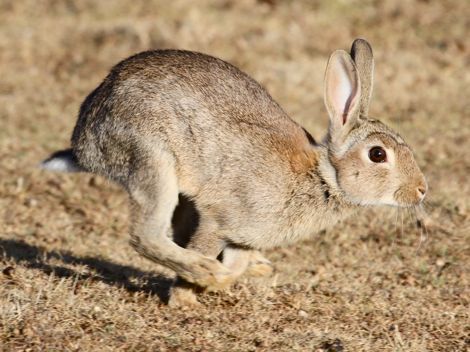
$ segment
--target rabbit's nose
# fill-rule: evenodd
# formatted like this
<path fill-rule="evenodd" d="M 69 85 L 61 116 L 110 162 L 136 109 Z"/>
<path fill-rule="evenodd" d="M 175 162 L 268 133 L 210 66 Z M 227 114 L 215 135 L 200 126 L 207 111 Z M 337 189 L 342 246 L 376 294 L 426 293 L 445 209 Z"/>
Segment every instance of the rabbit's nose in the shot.
<path fill-rule="evenodd" d="M 426 194 L 427 188 L 425 185 L 421 185 L 417 187 L 417 191 L 419 199 L 422 200 L 423 200 Z"/>

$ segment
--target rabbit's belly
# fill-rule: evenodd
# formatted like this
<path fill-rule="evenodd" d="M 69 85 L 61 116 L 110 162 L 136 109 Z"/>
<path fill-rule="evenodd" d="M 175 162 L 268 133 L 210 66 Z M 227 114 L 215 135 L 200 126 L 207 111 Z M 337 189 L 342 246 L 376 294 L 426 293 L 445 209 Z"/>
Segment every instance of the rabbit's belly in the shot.
<path fill-rule="evenodd" d="M 292 244 L 301 240 L 306 239 L 314 235 L 335 225 L 340 220 L 347 216 L 349 212 L 336 213 L 330 212 L 323 212 L 320 214 L 312 214 L 302 217 L 293 223 L 285 219 L 273 219 L 273 224 L 277 223 L 276 226 L 265 226 L 264 228 L 257 226 L 251 230 L 246 229 L 238 233 L 236 238 L 230 238 L 230 240 L 240 245 L 251 247 L 258 249 L 267 249 Z"/>
<path fill-rule="evenodd" d="M 308 238 L 318 233 L 335 225 L 338 221 L 338 217 L 327 216 L 322 217 L 316 217 L 311 219 L 306 223 L 301 224 L 292 227 L 280 234 L 280 241 L 279 246 L 284 245 L 288 245 Z"/>

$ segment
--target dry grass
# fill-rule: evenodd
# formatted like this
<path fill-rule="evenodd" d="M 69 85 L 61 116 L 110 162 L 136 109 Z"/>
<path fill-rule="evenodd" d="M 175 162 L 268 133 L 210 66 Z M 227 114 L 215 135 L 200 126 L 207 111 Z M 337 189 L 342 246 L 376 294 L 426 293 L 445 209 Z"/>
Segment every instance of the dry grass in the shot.
<path fill-rule="evenodd" d="M 467 351 L 469 347 L 469 162 L 470 136 L 468 90 L 470 85 L 469 4 L 465 0 L 445 1 L 215 1 L 105 1 L 2 0 L 0 8 L 0 351 L 238 350 L 397 351 Z M 127 201 L 123 191 L 101 179 L 87 175 L 61 175 L 38 171 L 34 166 L 53 150 L 67 146 L 80 102 L 118 60 L 147 48 L 174 47 L 204 51 L 233 62 L 262 82 L 288 112 L 319 138 L 327 123 L 322 101 L 322 79 L 328 53 L 339 47 L 347 49 L 355 36 L 364 36 L 373 43 L 377 60 L 376 87 L 371 112 L 400 130 L 415 150 L 430 184 L 428 238 L 419 251 L 420 230 L 408 212 L 397 214 L 395 209 L 368 209 L 352 219 L 295 247 L 274 250 L 266 254 L 276 265 L 276 274 L 269 279 L 242 281 L 228 292 L 203 295 L 204 308 L 194 311 L 171 310 L 163 302 L 169 280 L 164 271 L 137 256 L 127 244 Z"/>

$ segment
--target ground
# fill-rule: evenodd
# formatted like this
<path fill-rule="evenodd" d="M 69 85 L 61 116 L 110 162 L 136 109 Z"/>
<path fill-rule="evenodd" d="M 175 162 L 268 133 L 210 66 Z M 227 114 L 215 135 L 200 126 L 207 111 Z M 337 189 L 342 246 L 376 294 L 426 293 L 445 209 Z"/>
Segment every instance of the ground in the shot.
<path fill-rule="evenodd" d="M 470 342 L 469 295 L 469 187 L 470 112 L 468 91 L 470 84 L 469 3 L 463 0 L 445 1 L 287 1 L 275 0 L 253 1 L 103 1 L 3 0 L 0 4 L 0 351 L 213 351 L 468 351 Z M 354 37 L 365 37 L 373 44 L 376 60 L 376 84 L 370 113 L 399 130 L 414 150 L 428 181 L 427 216 L 418 224 L 413 213 L 392 208 L 366 209 L 326 233 L 312 234 L 311 239 L 291 247 L 269 251 L 265 254 L 274 263 L 275 275 L 262 279 L 244 279 L 228 291 L 201 295 L 202 308 L 191 310 L 176 310 L 165 305 L 165 295 L 172 274 L 138 256 L 128 244 L 128 214 L 126 194 L 113 184 L 95 176 L 50 173 L 38 170 L 36 165 L 54 150 L 67 147 L 80 102 L 102 80 L 111 66 L 129 55 L 150 48 L 183 48 L 205 52 L 232 62 L 261 82 L 295 120 L 301 123 L 319 140 L 328 124 L 322 96 L 324 71 L 328 54 L 338 48 L 348 49 Z"/>

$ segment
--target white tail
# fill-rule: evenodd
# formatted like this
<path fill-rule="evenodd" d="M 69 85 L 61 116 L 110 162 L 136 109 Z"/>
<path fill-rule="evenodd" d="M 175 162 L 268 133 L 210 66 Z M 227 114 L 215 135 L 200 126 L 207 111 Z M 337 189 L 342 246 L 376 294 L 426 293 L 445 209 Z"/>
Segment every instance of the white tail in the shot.
<path fill-rule="evenodd" d="M 53 171 L 60 172 L 79 172 L 84 170 L 79 166 L 75 157 L 71 149 L 67 149 L 63 150 L 53 153 L 49 158 L 45 160 L 40 164 L 40 168 Z"/>

